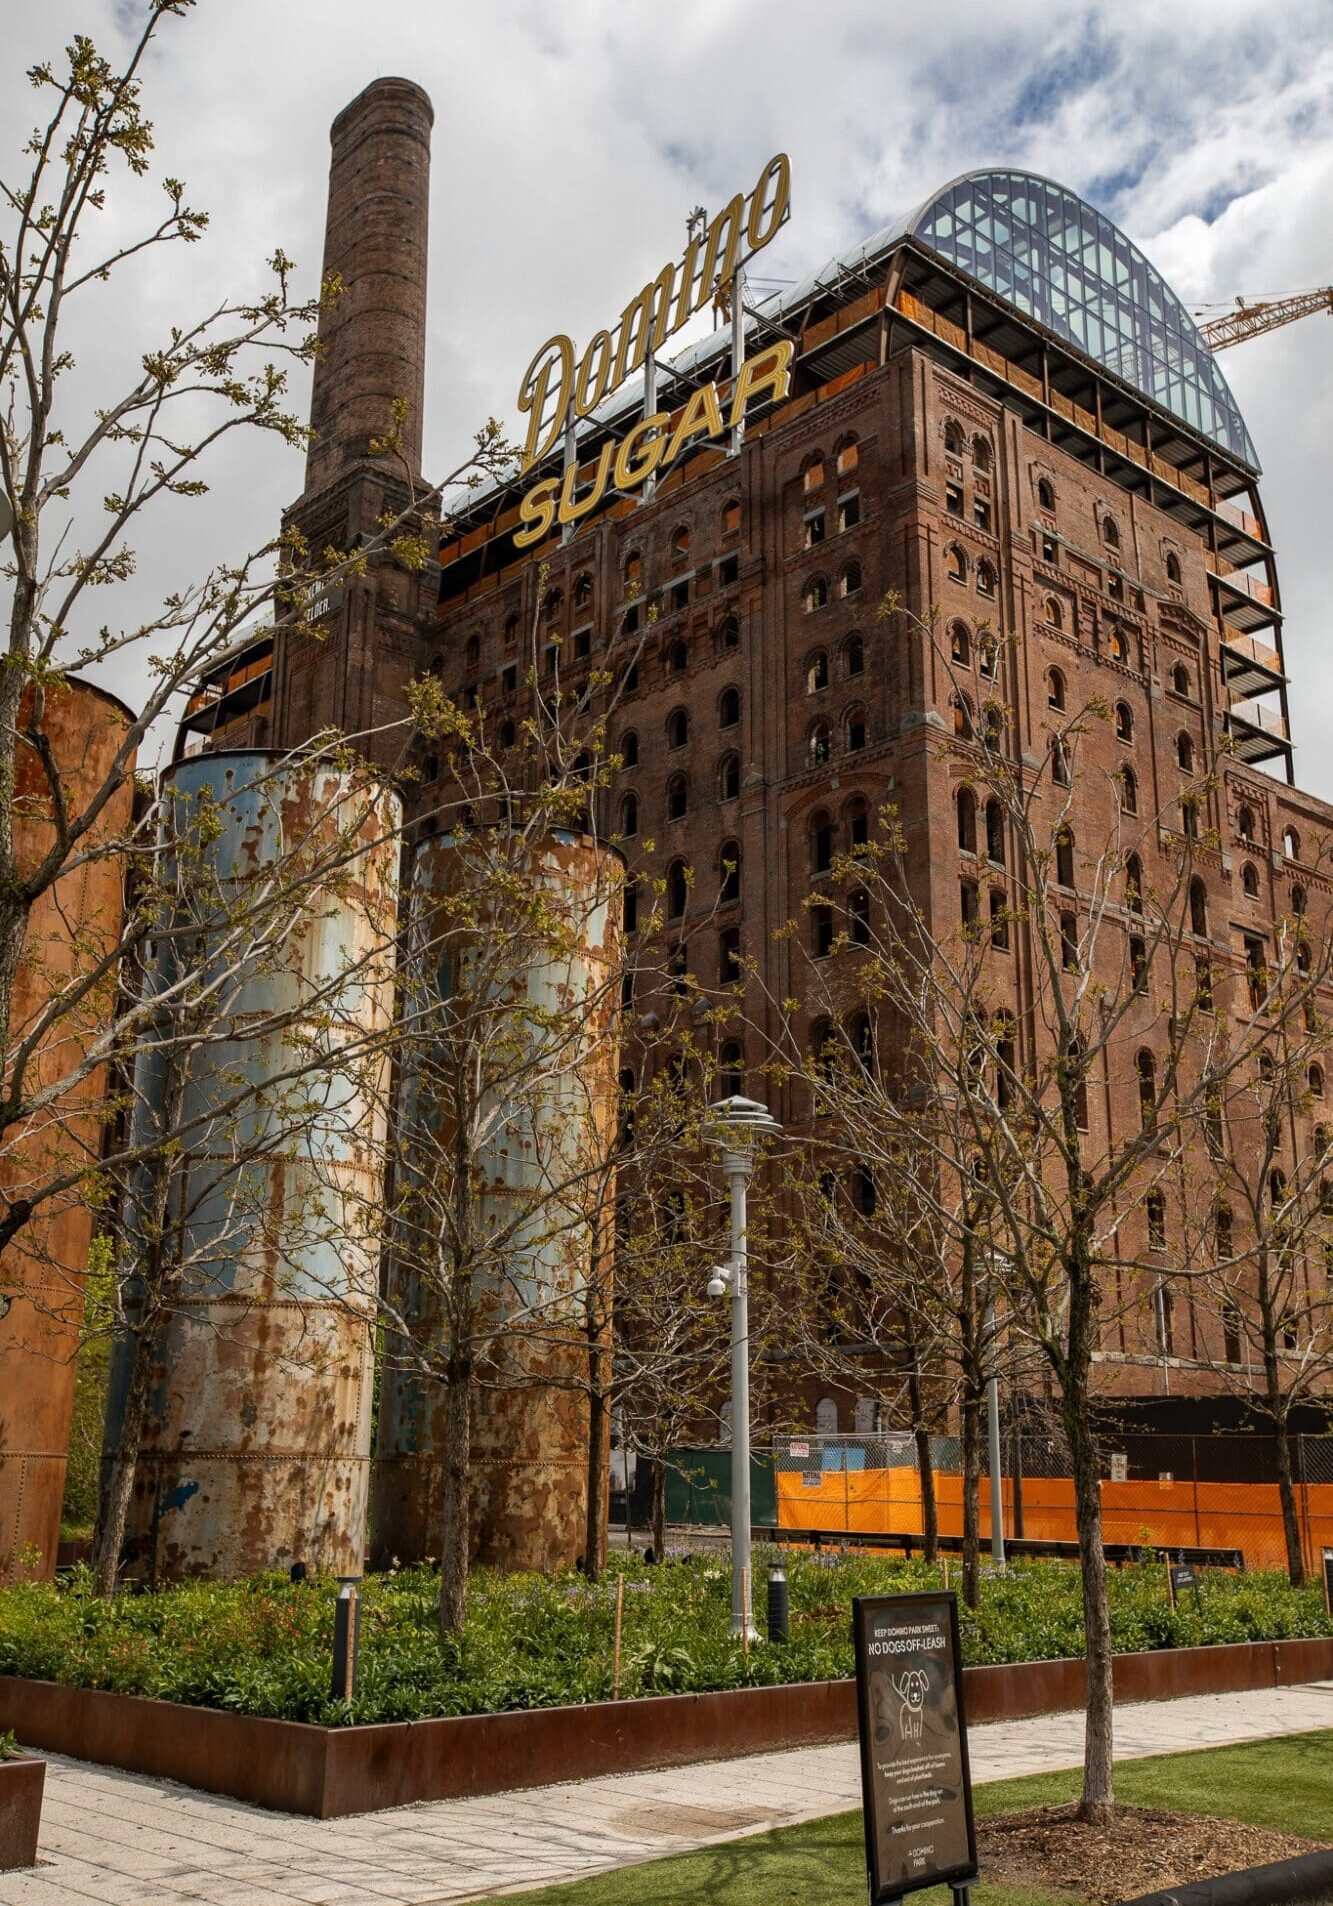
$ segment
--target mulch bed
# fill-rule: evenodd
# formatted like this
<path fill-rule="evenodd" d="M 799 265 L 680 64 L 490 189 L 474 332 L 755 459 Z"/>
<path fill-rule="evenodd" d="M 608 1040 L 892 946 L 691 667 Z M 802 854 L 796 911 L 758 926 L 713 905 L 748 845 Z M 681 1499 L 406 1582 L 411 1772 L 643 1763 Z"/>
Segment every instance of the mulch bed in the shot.
<path fill-rule="evenodd" d="M 1068 1890 L 1090 1906 L 1113 1906 L 1152 1891 L 1198 1881 L 1312 1852 L 1321 1843 L 1232 1821 L 1150 1809 L 1121 1807 L 1113 1824 L 1102 1828 L 1077 1821 L 1074 1808 L 1065 1806 L 999 1816 L 978 1823 L 980 1871 L 984 1880 Z"/>

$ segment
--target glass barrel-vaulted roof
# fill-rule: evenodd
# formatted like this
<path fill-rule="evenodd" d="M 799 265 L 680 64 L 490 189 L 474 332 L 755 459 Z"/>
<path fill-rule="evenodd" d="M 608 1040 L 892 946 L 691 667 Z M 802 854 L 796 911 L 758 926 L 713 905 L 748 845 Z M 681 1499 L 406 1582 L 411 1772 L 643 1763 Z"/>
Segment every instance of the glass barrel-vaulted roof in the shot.
<path fill-rule="evenodd" d="M 912 225 L 912 235 L 1152 399 L 1197 432 L 1259 469 L 1254 447 L 1232 393 L 1188 312 L 1147 258 L 1111 221 L 1066 189 L 1033 174 L 984 171 L 964 175 L 929 200 Z"/>

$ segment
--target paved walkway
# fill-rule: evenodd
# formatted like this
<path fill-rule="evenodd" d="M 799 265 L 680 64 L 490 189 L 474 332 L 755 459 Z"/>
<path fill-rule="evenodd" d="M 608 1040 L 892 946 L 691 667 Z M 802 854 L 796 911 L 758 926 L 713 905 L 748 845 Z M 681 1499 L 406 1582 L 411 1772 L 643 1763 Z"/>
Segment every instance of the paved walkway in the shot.
<path fill-rule="evenodd" d="M 0 1906 L 185 1906 L 431 1906 L 529 1888 L 854 1808 L 860 1803 L 857 1751 L 851 1742 L 659 1772 L 625 1774 L 491 1798 L 430 1803 L 330 1823 L 279 1815 L 184 1787 L 52 1755 L 49 1763 L 39 1868 L 0 1877 Z M 1333 1727 L 1332 1681 L 1298 1687 L 1124 1706 L 1117 1711 L 1117 1759 Z M 1079 1764 L 1082 1747 L 1081 1713 L 978 1726 L 969 1735 L 976 1782 Z"/>

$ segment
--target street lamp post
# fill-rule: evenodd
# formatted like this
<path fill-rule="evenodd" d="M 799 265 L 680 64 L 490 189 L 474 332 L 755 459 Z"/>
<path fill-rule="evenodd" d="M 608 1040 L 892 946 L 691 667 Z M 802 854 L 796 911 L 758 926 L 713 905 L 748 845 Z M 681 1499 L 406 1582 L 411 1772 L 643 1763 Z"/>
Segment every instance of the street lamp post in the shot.
<path fill-rule="evenodd" d="M 730 1195 L 731 1250 L 728 1265 L 716 1267 L 708 1286 L 709 1296 L 731 1296 L 731 1472 L 732 1634 L 759 1638 L 750 1616 L 753 1603 L 753 1585 L 747 1598 L 746 1587 L 750 1572 L 750 1437 L 747 1260 L 747 1193 L 757 1139 L 782 1130 L 763 1104 L 735 1095 L 712 1106 L 706 1135 L 719 1148 Z"/>

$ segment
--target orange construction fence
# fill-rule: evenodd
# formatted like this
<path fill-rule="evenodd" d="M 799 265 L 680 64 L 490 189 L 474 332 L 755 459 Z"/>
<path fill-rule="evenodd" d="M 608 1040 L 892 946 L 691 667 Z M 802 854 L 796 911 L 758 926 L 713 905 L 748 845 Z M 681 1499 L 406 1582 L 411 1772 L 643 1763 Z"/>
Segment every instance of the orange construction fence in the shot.
<path fill-rule="evenodd" d="M 1286 1555 L 1277 1484 L 1138 1480 L 1102 1483 L 1103 1536 L 1107 1543 L 1242 1550 L 1249 1568 L 1285 1567 Z M 920 1533 L 923 1523 L 920 1482 L 914 1467 L 777 1472 L 775 1479 L 780 1528 L 889 1534 Z M 1073 1483 L 1069 1478 L 1032 1478 L 1021 1482 L 1022 1535 L 1029 1540 L 1076 1540 Z M 1301 1484 L 1296 1494 L 1307 1567 L 1317 1569 L 1322 1548 L 1333 1548 L 1333 1484 Z M 960 1474 L 936 1471 L 934 1477 L 940 1534 L 962 1536 L 963 1485 Z M 990 1482 L 983 1474 L 980 1491 L 980 1524 L 983 1541 L 990 1539 Z M 1005 1534 L 1015 1536 L 1013 1481 L 1003 1479 Z"/>

